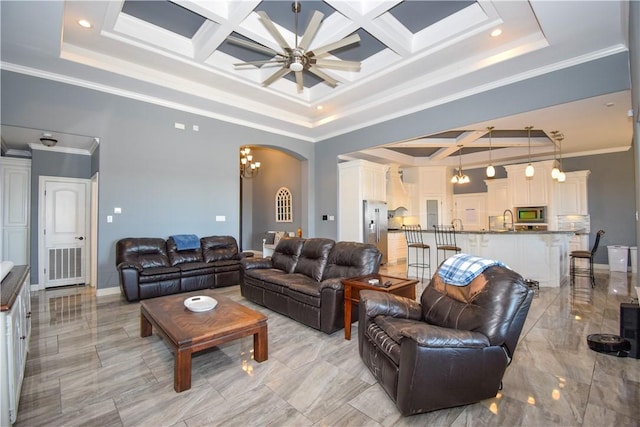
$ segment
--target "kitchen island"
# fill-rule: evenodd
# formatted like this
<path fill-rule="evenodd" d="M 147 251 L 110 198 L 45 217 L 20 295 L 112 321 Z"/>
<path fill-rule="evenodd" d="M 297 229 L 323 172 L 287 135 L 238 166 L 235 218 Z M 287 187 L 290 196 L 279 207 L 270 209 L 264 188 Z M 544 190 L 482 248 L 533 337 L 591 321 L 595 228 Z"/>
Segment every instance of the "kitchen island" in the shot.
<path fill-rule="evenodd" d="M 461 248 L 463 253 L 504 262 L 507 266 L 520 274 L 526 279 L 538 281 L 540 287 L 557 287 L 569 281 L 568 257 L 569 241 L 576 231 L 546 231 L 527 230 L 523 231 L 462 231 L 456 232 L 457 245 Z M 436 269 L 436 254 L 435 235 L 433 231 L 423 231 L 423 243 L 431 245 L 431 255 L 432 275 Z M 416 277 L 416 271 L 409 271 L 409 277 Z M 451 256 L 453 252 L 447 252 L 447 256 Z M 443 256 L 441 251 L 440 259 L 442 263 Z"/>

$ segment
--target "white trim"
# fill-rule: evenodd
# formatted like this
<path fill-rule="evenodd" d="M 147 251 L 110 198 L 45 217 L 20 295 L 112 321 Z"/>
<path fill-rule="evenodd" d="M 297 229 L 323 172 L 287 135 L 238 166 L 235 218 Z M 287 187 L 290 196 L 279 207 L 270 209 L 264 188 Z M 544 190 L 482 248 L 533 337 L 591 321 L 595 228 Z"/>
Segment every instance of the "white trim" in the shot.
<path fill-rule="evenodd" d="M 29 147 L 33 150 L 53 151 L 71 154 L 86 155 L 90 156 L 95 149 L 95 145 L 92 144 L 93 150 L 77 149 L 78 148 L 58 147 L 57 146 L 51 147 L 47 147 L 40 144 L 34 143 L 28 143 Z"/>
<path fill-rule="evenodd" d="M 87 271 L 87 276 L 89 277 L 88 284 L 96 288 L 97 288 L 98 243 L 98 209 L 99 177 L 99 172 L 96 172 L 92 177 L 90 183 L 90 219 L 89 240 L 88 244 L 89 248 L 89 271 Z"/>
<path fill-rule="evenodd" d="M 109 295 L 121 295 L 121 291 L 119 286 L 115 286 L 117 287 L 112 287 L 97 289 L 96 292 L 96 297 L 108 296 Z"/>

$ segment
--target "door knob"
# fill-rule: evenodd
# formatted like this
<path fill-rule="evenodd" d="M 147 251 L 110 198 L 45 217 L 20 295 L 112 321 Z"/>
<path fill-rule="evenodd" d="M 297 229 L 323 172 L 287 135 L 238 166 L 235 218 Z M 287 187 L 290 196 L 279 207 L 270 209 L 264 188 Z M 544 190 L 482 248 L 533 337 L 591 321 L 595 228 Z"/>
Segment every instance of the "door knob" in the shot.
<path fill-rule="evenodd" d="M 81 241 L 84 240 L 84 237 L 82 236 L 78 237 L 76 237 L 74 238 Z"/>

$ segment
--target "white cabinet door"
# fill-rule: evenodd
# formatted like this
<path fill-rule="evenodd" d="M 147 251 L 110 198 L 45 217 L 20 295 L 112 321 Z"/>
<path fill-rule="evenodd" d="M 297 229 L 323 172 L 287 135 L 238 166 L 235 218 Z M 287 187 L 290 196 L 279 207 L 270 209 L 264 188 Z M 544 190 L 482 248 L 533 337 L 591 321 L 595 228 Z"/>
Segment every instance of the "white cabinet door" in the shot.
<path fill-rule="evenodd" d="M 1 158 L 0 165 L 2 172 L 2 246 L 1 260 L 11 260 L 16 265 L 25 265 L 29 264 L 30 192 L 31 161 L 23 159 Z"/>
<path fill-rule="evenodd" d="M 487 197 L 486 193 L 475 193 L 469 194 L 454 195 L 455 219 L 458 219 L 462 222 L 464 230 L 472 230 L 476 231 L 486 229 L 488 228 L 488 218 L 486 205 L 487 203 Z"/>
<path fill-rule="evenodd" d="M 509 197 L 509 188 L 507 179 L 494 179 L 492 180 L 485 180 L 487 187 L 487 211 L 488 215 L 502 215 L 506 209 L 512 209 Z"/>
<path fill-rule="evenodd" d="M 588 215 L 588 192 L 587 181 L 590 171 L 566 172 L 566 181 L 562 183 L 554 183 L 557 196 L 557 215 Z"/>

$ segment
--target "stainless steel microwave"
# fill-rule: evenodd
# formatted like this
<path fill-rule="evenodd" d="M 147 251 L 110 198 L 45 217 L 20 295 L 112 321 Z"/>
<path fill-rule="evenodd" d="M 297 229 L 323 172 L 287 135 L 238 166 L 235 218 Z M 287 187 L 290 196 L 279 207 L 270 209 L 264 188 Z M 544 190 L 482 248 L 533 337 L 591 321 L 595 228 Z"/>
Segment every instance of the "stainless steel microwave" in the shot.
<path fill-rule="evenodd" d="M 546 223 L 546 206 L 542 206 L 538 207 L 516 207 L 516 222 L 521 223 Z"/>

